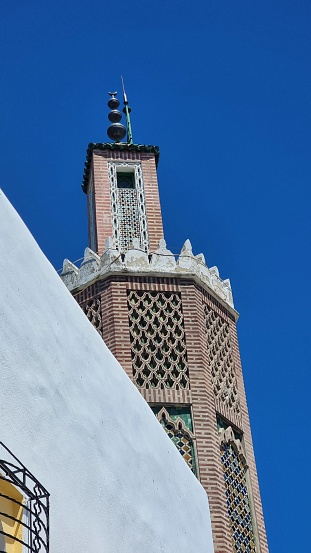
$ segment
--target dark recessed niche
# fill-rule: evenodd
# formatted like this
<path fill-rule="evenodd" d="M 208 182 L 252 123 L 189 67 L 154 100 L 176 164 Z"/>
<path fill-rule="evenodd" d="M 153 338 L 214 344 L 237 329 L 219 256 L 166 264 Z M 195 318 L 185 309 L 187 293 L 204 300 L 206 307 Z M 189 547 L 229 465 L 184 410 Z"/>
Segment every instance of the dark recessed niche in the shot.
<path fill-rule="evenodd" d="M 127 189 L 134 189 L 135 187 L 134 177 L 134 173 L 130 172 L 117 172 L 117 186 L 118 188 Z"/>

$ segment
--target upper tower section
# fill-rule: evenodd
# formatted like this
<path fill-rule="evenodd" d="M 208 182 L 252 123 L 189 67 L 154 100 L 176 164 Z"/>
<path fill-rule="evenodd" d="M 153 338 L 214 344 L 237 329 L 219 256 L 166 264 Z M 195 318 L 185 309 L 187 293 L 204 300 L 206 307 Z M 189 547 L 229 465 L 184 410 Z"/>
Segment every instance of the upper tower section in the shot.
<path fill-rule="evenodd" d="M 112 237 L 115 249 L 124 254 L 132 245 L 134 239 L 139 240 L 140 248 L 148 254 L 156 250 L 160 241 L 163 237 L 163 227 L 156 170 L 159 158 L 159 148 L 155 146 L 134 144 L 132 134 L 130 118 L 130 109 L 124 89 L 124 107 L 127 129 L 120 123 L 122 115 L 118 109 L 120 102 L 116 97 L 117 93 L 109 93 L 111 97 L 108 103 L 110 110 L 108 117 L 111 124 L 107 132 L 110 139 L 115 141 L 108 143 L 90 143 L 88 147 L 82 186 L 83 190 L 87 195 L 89 247 L 100 255 L 104 252 L 106 238 Z M 127 142 L 121 141 L 127 133 Z"/>

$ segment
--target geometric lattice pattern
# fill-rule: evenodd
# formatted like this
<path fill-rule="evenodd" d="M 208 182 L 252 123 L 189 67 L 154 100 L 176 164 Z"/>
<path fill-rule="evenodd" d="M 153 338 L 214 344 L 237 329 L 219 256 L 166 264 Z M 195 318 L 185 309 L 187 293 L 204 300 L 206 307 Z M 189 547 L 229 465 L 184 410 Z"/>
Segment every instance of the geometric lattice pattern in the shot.
<path fill-rule="evenodd" d="M 237 451 L 231 443 L 223 443 L 221 446 L 221 458 L 224 474 L 226 489 L 226 493 L 228 513 L 231 523 L 233 546 L 236 553 L 244 552 L 249 553 L 256 553 L 253 529 L 247 488 L 245 474 L 245 468 Z"/>
<path fill-rule="evenodd" d="M 89 320 L 99 333 L 102 335 L 102 327 L 101 308 L 101 304 L 100 299 L 101 298 L 97 297 L 90 300 L 89 300 L 81 305 L 82 309 L 86 315 Z"/>
<path fill-rule="evenodd" d="M 114 241 L 116 249 L 123 253 L 127 251 L 131 245 L 133 238 L 139 239 L 141 249 L 149 254 L 149 244 L 148 229 L 146 213 L 144 187 L 141 164 L 118 163 L 110 162 L 108 164 L 110 187 L 110 192 L 113 234 Z M 119 169 L 134 171 L 133 175 L 135 189 L 122 188 L 118 188 L 117 171 Z"/>
<path fill-rule="evenodd" d="M 208 306 L 204 304 L 204 309 L 207 338 L 208 352 L 211 370 L 213 390 L 216 398 L 236 413 L 240 413 L 240 405 L 238 396 L 237 383 L 230 339 L 230 332 L 228 323 L 213 310 Z"/>
<path fill-rule="evenodd" d="M 151 388 L 189 389 L 190 387 L 182 308 L 180 294 L 171 292 L 135 291 L 128 292 L 128 303 L 132 361 L 134 382 L 138 387 Z"/>
<path fill-rule="evenodd" d="M 118 214 L 120 237 L 119 241 L 120 251 L 124 252 L 129 248 L 132 242 L 133 238 L 140 238 L 140 226 L 139 221 L 137 199 L 136 190 L 130 189 L 117 189 L 118 205 Z"/>
<path fill-rule="evenodd" d="M 194 453 L 193 434 L 186 426 L 184 421 L 179 417 L 170 417 L 168 410 L 163 407 L 156 415 L 160 423 L 192 471 L 196 474 L 195 457 Z"/>

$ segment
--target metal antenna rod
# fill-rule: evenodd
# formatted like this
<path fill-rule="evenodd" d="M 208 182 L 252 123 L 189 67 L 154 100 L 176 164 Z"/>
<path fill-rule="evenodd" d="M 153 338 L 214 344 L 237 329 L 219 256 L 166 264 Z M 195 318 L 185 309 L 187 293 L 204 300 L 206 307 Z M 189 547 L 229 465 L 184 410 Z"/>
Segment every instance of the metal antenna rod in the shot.
<path fill-rule="evenodd" d="M 133 144 L 133 140 L 131 124 L 130 115 L 131 109 L 128 105 L 127 95 L 126 94 L 125 90 L 123 77 L 121 76 L 122 85 L 123 91 L 123 95 L 124 103 L 123 114 L 124 112 L 126 117 L 127 133 L 127 141 L 129 144 Z"/>

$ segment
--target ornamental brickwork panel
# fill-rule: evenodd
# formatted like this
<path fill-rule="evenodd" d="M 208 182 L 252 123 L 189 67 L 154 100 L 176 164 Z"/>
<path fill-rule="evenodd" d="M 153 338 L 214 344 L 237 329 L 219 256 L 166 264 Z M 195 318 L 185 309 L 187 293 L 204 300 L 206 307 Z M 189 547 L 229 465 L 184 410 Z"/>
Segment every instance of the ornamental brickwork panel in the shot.
<path fill-rule="evenodd" d="M 227 427 L 226 431 L 222 431 L 220 440 L 221 458 L 226 489 L 226 500 L 228 512 L 231 524 L 233 549 L 235 553 L 255 553 L 256 551 L 252 520 L 249 498 L 246 479 L 246 468 L 245 459 L 242 452 L 242 446 L 239 438 L 236 437 L 231 427 Z"/>
<path fill-rule="evenodd" d="M 140 228 L 136 190 L 128 189 L 117 189 L 118 206 L 117 209 L 119 224 L 119 247 L 122 252 L 128 250 L 134 238 L 140 238 Z"/>
<path fill-rule="evenodd" d="M 140 246 L 145 252 L 149 253 L 149 245 L 148 226 L 146 212 L 144 186 L 141 163 L 134 164 L 109 162 L 108 164 L 110 185 L 110 193 L 113 235 L 116 249 L 123 253 L 128 250 L 131 245 L 133 238 L 139 239 Z M 117 178 L 118 170 L 126 170 L 127 168 L 133 172 L 133 176 L 134 188 L 118 188 L 118 182 Z"/>
<path fill-rule="evenodd" d="M 181 298 L 179 293 L 166 292 L 136 291 L 128 291 L 128 304 L 132 362 L 134 383 L 140 388 L 149 388 L 172 389 L 178 390 L 190 388 L 189 376 Z"/>
<path fill-rule="evenodd" d="M 229 324 L 212 309 L 205 304 L 204 309 L 207 340 L 208 352 L 210 363 L 212 379 L 212 384 L 215 397 L 222 403 L 238 415 L 240 412 L 240 405 L 238 395 L 237 383 L 230 339 L 230 333 Z"/>
<path fill-rule="evenodd" d="M 89 300 L 81 305 L 81 307 L 84 312 L 89 320 L 99 333 L 102 336 L 102 324 L 101 309 L 101 305 L 100 298 L 96 297 Z"/>

